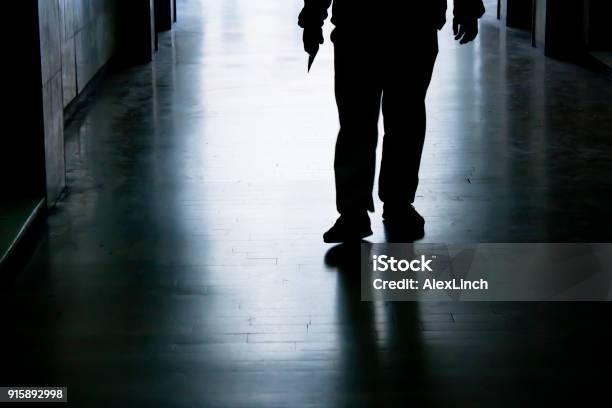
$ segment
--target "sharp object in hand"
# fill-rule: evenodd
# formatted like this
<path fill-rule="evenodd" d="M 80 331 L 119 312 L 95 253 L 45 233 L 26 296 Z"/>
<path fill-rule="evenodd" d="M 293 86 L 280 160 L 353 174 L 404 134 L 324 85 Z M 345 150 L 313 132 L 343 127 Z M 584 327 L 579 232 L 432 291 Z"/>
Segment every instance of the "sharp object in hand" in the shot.
<path fill-rule="evenodd" d="M 312 55 L 309 55 L 308 64 L 308 72 L 309 72 L 312 66 L 314 61 L 317 54 L 316 53 Z"/>

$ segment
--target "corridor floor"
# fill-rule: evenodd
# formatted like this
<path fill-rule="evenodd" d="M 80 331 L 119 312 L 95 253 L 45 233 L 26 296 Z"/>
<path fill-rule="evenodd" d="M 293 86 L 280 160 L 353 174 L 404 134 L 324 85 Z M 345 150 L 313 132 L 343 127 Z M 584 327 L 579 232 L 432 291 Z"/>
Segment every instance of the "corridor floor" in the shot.
<path fill-rule="evenodd" d="M 565 401 L 586 391 L 603 392 L 611 367 L 609 308 L 606 304 L 406 303 L 360 303 L 358 268 L 352 261 L 357 250 L 323 245 L 320 234 L 335 220 L 332 162 L 337 122 L 333 93 L 331 46 L 327 43 L 308 75 L 296 20 L 302 1 L 179 0 L 179 23 L 160 39 L 160 49 L 153 63 L 109 76 L 92 102 L 67 126 L 68 193 L 50 215 L 43 240 L 14 284 L 1 292 L 2 328 L 2 384 L 68 386 L 69 402 L 81 407 L 302 406 L 525 406 L 534 401 Z M 476 44 L 462 48 L 453 43 L 448 25 L 440 35 L 440 55 L 428 99 L 429 127 L 416 206 L 427 219 L 425 242 L 610 242 L 609 202 L 612 195 L 612 86 L 604 77 L 573 65 L 544 58 L 525 33 L 499 28 L 491 3 Z M 374 242 L 384 242 L 379 212 L 373 215 Z"/>

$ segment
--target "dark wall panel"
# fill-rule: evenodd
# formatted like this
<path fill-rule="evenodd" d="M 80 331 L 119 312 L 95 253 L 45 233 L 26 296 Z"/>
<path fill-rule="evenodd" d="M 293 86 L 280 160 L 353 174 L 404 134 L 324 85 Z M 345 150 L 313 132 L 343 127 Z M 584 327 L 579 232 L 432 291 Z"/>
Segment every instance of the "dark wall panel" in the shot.
<path fill-rule="evenodd" d="M 532 30 L 533 10 L 533 0 L 506 0 L 505 2 L 507 9 L 505 13 L 506 17 L 506 23 L 508 27 L 526 30 Z"/>
<path fill-rule="evenodd" d="M 590 50 L 595 51 L 612 51 L 612 25 L 609 20 L 612 19 L 612 0 L 590 0 L 589 5 L 588 26 L 587 37 Z"/>
<path fill-rule="evenodd" d="M 117 0 L 60 0 L 62 14 L 61 18 L 64 91 L 64 106 L 68 105 L 78 94 L 82 92 L 99 70 L 111 59 L 116 49 L 116 14 Z"/>
<path fill-rule="evenodd" d="M 154 0 L 130 0 L 132 1 L 119 2 L 117 10 L 118 44 L 118 52 L 119 62 L 123 65 L 129 65 L 146 63 L 151 61 L 154 55 L 156 44 L 156 39 L 154 15 Z"/>
<path fill-rule="evenodd" d="M 60 0 L 60 21 L 62 41 L 62 67 L 63 89 L 63 105 L 66 106 L 78 95 L 77 81 L 76 58 L 75 38 L 76 32 L 76 9 L 75 4 L 76 0 Z"/>
<path fill-rule="evenodd" d="M 584 0 L 566 1 L 556 1 L 548 0 L 546 11 L 546 32 L 545 49 L 546 55 L 556 58 L 571 60 L 577 59 L 586 52 L 585 29 L 585 9 Z"/>
<path fill-rule="evenodd" d="M 589 0 L 560 1 L 548 0 L 536 0 L 535 33 L 536 45 L 544 49 L 546 55 L 555 58 L 577 62 L 586 61 L 588 49 L 592 44 L 589 38 L 598 18 L 607 21 L 601 27 L 610 34 L 610 25 L 606 23 L 610 16 L 601 9 L 595 12 L 589 5 Z M 596 38 L 610 39 L 610 35 L 604 35 Z M 591 5 L 599 2 L 597 0 L 590 0 Z M 598 15 L 596 19 L 591 18 L 594 12 Z M 601 4 L 608 4 L 603 2 Z"/>
<path fill-rule="evenodd" d="M 47 186 L 47 198 L 49 203 L 54 203 L 65 186 L 65 170 L 63 124 L 62 55 L 61 45 L 60 0 L 38 0 L 39 17 L 42 94 L 44 133 L 46 182 Z"/>
<path fill-rule="evenodd" d="M 4 85 L 4 96 L 10 103 L 4 105 L 3 113 L 6 123 L 12 122 L 16 126 L 8 126 L 0 137 L 0 171 L 2 175 L 3 187 L 0 191 L 0 205 L 19 198 L 42 198 L 45 193 L 44 144 L 41 61 L 38 5 L 36 1 L 18 1 L 7 4 L 4 10 L 9 15 L 20 16 L 18 26 L 14 27 L 15 33 L 18 28 L 20 33 L 6 42 L 6 53 L 15 63 L 7 63 L 4 67 L 8 79 Z"/>
<path fill-rule="evenodd" d="M 172 0 L 154 0 L 155 10 L 155 19 L 156 29 L 158 32 L 162 32 L 171 30 L 172 26 L 173 16 L 173 7 Z"/>

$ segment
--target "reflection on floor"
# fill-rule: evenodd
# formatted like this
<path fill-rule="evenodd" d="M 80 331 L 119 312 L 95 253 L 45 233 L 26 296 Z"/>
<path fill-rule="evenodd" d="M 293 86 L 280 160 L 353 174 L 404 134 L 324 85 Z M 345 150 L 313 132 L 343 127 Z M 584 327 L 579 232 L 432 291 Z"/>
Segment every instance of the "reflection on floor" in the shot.
<path fill-rule="evenodd" d="M 331 48 L 324 48 L 308 76 L 295 21 L 301 1 L 180 0 L 181 20 L 172 34 L 163 36 L 156 62 L 109 78 L 99 98 L 68 127 L 69 194 L 50 217 L 47 235 L 14 287 L 2 293 L 2 384 L 69 386 L 69 399 L 77 406 L 185 407 L 192 406 L 353 406 L 357 405 L 522 406 L 534 401 L 551 402 L 606 391 L 612 353 L 606 305 L 360 303 L 354 249 L 323 246 L 320 233 L 335 219 L 331 160 L 337 123 L 333 98 Z M 441 34 L 441 53 L 429 99 L 429 131 L 417 206 L 428 219 L 426 242 L 608 241 L 612 237 L 608 214 L 612 155 L 612 88 L 604 78 L 571 65 L 544 59 L 525 34 L 499 28 L 492 7 L 482 25 L 482 38 L 473 46 L 461 48 L 453 44 L 448 26 Z M 375 241 L 384 240 L 378 212 L 374 217 Z"/>

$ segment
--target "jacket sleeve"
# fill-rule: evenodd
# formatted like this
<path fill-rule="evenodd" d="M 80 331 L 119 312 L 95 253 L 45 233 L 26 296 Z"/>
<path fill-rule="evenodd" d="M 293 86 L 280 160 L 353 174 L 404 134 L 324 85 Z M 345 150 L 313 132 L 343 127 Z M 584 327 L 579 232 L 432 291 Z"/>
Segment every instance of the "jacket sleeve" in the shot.
<path fill-rule="evenodd" d="M 304 6 L 299 16 L 298 25 L 303 28 L 308 27 L 322 27 L 328 15 L 328 10 L 333 0 L 304 0 Z"/>
<path fill-rule="evenodd" d="M 485 12 L 485 8 L 482 0 L 454 0 L 454 15 L 458 20 L 465 19 L 478 19 L 483 16 Z"/>

